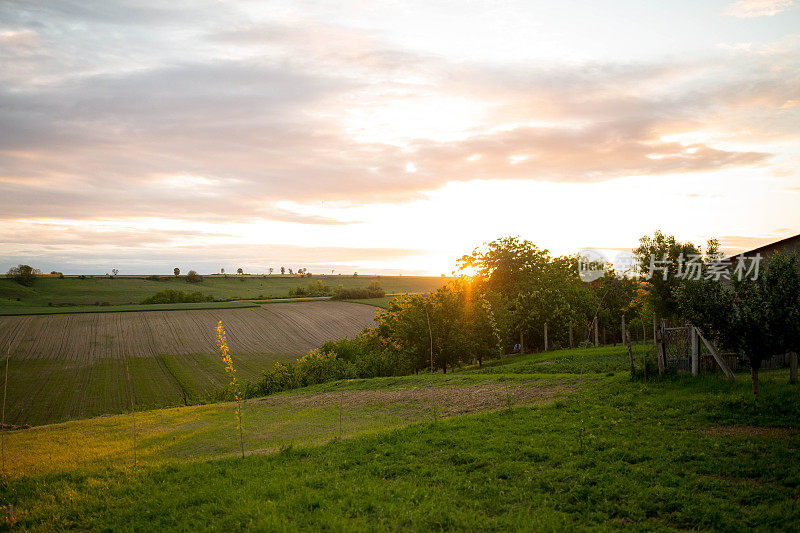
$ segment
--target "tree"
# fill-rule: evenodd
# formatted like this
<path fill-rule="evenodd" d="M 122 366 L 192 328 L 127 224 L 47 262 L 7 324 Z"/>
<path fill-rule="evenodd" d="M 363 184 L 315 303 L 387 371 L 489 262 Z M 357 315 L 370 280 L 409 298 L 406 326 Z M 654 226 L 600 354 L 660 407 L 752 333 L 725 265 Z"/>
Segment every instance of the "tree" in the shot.
<path fill-rule="evenodd" d="M 292 269 L 293 268 L 288 268 L 288 274 L 291 275 L 293 274 Z"/>
<path fill-rule="evenodd" d="M 32 286 L 34 283 L 37 277 L 42 272 L 28 265 L 21 264 L 16 267 L 10 268 L 7 274 L 11 278 L 18 283 L 24 286 Z"/>
<path fill-rule="evenodd" d="M 520 336 L 522 345 L 527 337 L 529 345 L 543 341 L 544 324 L 548 324 L 548 338 L 554 341 L 564 341 L 568 339 L 570 322 L 581 323 L 597 309 L 596 296 L 578 275 L 578 258 L 574 256 L 552 257 L 546 249 L 540 249 L 529 241 L 514 237 L 503 237 L 475 249 L 458 260 L 460 270 L 474 272 L 473 292 L 492 301 L 493 318 L 503 336 L 503 344 L 514 344 Z"/>
<path fill-rule="evenodd" d="M 269 269 L 269 275 L 273 275 L 272 274 L 274 270 L 273 266 L 272 268 L 271 266 Z"/>
<path fill-rule="evenodd" d="M 186 277 L 186 281 L 190 283 L 197 283 L 202 281 L 202 276 L 199 275 L 196 271 L 192 270 L 190 270 L 187 275 Z"/>
<path fill-rule="evenodd" d="M 242 275 L 244 274 L 243 267 L 242 269 L 241 267 L 237 269 L 237 274 Z"/>
<path fill-rule="evenodd" d="M 690 281 L 677 288 L 675 296 L 683 313 L 692 323 L 710 336 L 721 345 L 738 351 L 746 357 L 750 363 L 753 395 L 759 395 L 758 373 L 763 361 L 776 354 L 800 349 L 800 272 L 797 265 L 797 255 L 776 253 L 772 255 L 758 277 L 732 278 L 729 283 L 722 283 L 710 277 Z"/>
<path fill-rule="evenodd" d="M 112 276 L 117 276 L 119 274 L 119 270 L 115 268 L 113 269 L 112 270 Z"/>
<path fill-rule="evenodd" d="M 641 273 L 648 284 L 648 300 L 654 311 L 663 317 L 676 317 L 679 310 L 674 296 L 676 288 L 683 283 L 689 262 L 693 261 L 701 267 L 702 259 L 700 248 L 689 242 L 681 243 L 672 235 L 665 235 L 660 231 L 656 231 L 653 237 L 646 236 L 640 237 L 640 245 L 634 251 L 639 263 Z M 708 244 L 708 250 L 707 259 L 718 254 L 718 242 L 712 239 Z"/>
<path fill-rule="evenodd" d="M 177 267 L 175 267 L 173 271 L 174 275 L 174 276 L 178 277 L 180 274 L 180 269 Z"/>
<path fill-rule="evenodd" d="M 221 268 L 220 271 L 223 276 L 225 273 L 225 269 L 223 268 Z"/>
<path fill-rule="evenodd" d="M 285 269 L 286 271 L 285 267 L 281 266 L 280 269 L 281 275 L 284 275 L 285 273 Z"/>
<path fill-rule="evenodd" d="M 473 271 L 477 277 L 485 281 L 488 285 L 489 289 L 500 292 L 508 297 L 512 297 L 519 292 L 520 284 L 527 283 L 527 280 L 540 274 L 543 267 L 550 260 L 548 251 L 539 249 L 529 241 L 514 236 L 501 238 L 474 249 L 472 253 L 462 256 L 457 262 L 459 270 Z"/>

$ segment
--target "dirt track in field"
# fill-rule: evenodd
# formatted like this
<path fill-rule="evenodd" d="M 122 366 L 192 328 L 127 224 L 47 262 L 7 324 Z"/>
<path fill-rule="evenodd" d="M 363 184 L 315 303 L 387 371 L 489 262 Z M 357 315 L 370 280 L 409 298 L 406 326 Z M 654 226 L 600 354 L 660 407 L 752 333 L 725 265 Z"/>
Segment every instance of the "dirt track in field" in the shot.
<path fill-rule="evenodd" d="M 440 416 L 450 416 L 507 407 L 510 401 L 512 405 L 522 405 L 549 399 L 573 389 L 566 385 L 544 386 L 540 383 L 524 382 L 506 387 L 503 383 L 486 382 L 473 385 L 391 389 L 387 390 L 354 390 L 338 392 L 325 392 L 306 394 L 270 396 L 250 401 L 262 405 L 290 405 L 303 408 L 315 408 L 329 406 L 338 406 L 340 402 L 350 407 L 359 406 L 385 407 L 391 405 L 413 404 L 431 406 L 435 403 Z"/>
<path fill-rule="evenodd" d="M 78 362 L 108 357 L 116 358 L 207 353 L 214 353 L 217 349 L 214 328 L 220 319 L 227 329 L 229 346 L 234 354 L 302 354 L 330 340 L 354 336 L 373 320 L 377 308 L 355 303 L 322 301 L 318 302 L 276 303 L 255 308 L 74 314 L 0 317 L 0 346 L 7 346 L 11 340 L 12 357 L 19 359 L 60 359 Z"/>

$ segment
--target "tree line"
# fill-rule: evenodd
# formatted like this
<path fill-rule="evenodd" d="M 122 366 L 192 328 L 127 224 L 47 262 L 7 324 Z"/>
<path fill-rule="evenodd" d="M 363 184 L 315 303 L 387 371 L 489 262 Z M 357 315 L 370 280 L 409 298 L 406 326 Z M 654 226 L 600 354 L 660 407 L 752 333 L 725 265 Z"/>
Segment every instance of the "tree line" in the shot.
<path fill-rule="evenodd" d="M 611 342 L 625 342 L 620 325 L 623 321 L 631 329 L 641 328 L 643 338 L 655 315 L 676 322 L 691 322 L 724 349 L 739 352 L 753 369 L 754 391 L 757 395 L 757 375 L 761 362 L 775 354 L 800 349 L 800 274 L 795 256 L 776 254 L 766 262 L 759 277 L 723 282 L 714 274 L 721 260 L 718 241 L 711 239 L 704 248 L 658 232 L 651 236 L 643 236 L 634 252 L 640 271 L 639 278 L 619 275 L 607 264 L 606 275 L 589 282 L 580 280 L 578 255 L 556 256 L 519 237 L 503 237 L 477 248 L 457 260 L 460 271 L 466 274 L 427 294 L 411 294 L 396 296 L 369 327 L 353 339 L 327 343 L 293 364 L 276 363 L 253 388 L 252 394 L 264 394 L 333 379 L 358 378 L 409 374 L 422 371 L 447 371 L 453 367 L 472 364 L 480 365 L 511 352 L 571 346 L 590 342 L 594 324 L 602 324 Z M 680 270 L 683 258 L 690 258 L 699 277 L 690 277 Z"/>

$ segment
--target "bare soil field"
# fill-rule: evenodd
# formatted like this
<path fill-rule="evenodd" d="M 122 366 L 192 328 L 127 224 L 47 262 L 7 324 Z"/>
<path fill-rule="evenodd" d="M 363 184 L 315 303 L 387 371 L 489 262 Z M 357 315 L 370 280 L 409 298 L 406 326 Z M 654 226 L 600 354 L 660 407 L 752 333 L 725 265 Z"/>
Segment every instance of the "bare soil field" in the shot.
<path fill-rule="evenodd" d="M 256 308 L 179 311 L 0 317 L 0 347 L 11 347 L 6 415 L 6 423 L 17 425 L 36 425 L 131 410 L 131 400 L 137 409 L 190 404 L 204 401 L 226 387 L 227 379 L 218 355 L 214 328 L 220 319 L 224 323 L 237 372 L 241 379 L 254 380 L 273 362 L 291 360 L 327 341 L 357 334 L 375 317 L 376 308 L 355 303 L 337 302 L 300 302 L 271 304 Z"/>
<path fill-rule="evenodd" d="M 271 304 L 255 308 L 152 312 L 106 313 L 0 317 L 0 347 L 10 345 L 13 359 L 54 358 L 80 362 L 106 357 L 114 358 L 205 353 L 213 353 L 217 351 L 214 327 L 222 319 L 228 332 L 231 351 L 235 354 L 299 354 L 314 348 L 327 341 L 357 334 L 375 317 L 375 307 L 343 302 L 300 302 Z"/>

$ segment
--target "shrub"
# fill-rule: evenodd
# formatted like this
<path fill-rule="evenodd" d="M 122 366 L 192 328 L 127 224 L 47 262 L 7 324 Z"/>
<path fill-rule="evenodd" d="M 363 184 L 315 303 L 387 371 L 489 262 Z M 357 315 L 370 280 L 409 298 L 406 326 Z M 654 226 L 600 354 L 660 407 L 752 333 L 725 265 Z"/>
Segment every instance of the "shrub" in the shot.
<path fill-rule="evenodd" d="M 398 353 L 382 349 L 368 337 L 359 336 L 354 339 L 345 339 L 327 342 L 318 350 L 313 350 L 293 364 L 276 363 L 272 368 L 263 372 L 260 380 L 248 386 L 246 394 L 248 397 L 271 394 L 286 390 L 343 379 L 366 378 L 409 374 L 414 370 Z"/>
<path fill-rule="evenodd" d="M 167 290 L 160 291 L 154 295 L 145 299 L 140 303 L 145 304 L 156 304 L 179 303 L 187 303 L 206 302 L 213 301 L 213 297 L 204 295 L 200 292 L 186 293 L 187 292 L 171 289 L 165 289 Z"/>
<path fill-rule="evenodd" d="M 306 287 L 298 285 L 295 289 L 289 289 L 289 297 L 313 297 L 326 296 L 330 294 L 331 288 L 323 284 L 319 279 L 308 283 Z"/>
<path fill-rule="evenodd" d="M 195 283 L 202 282 L 202 276 L 199 275 L 196 271 L 192 270 L 190 270 L 187 275 L 185 280 L 189 283 Z"/>
<path fill-rule="evenodd" d="M 385 296 L 385 292 L 377 281 L 372 281 L 367 287 L 359 288 L 348 288 L 346 289 L 340 285 L 336 289 L 333 295 L 333 299 L 340 300 L 357 299 L 380 298 Z"/>

